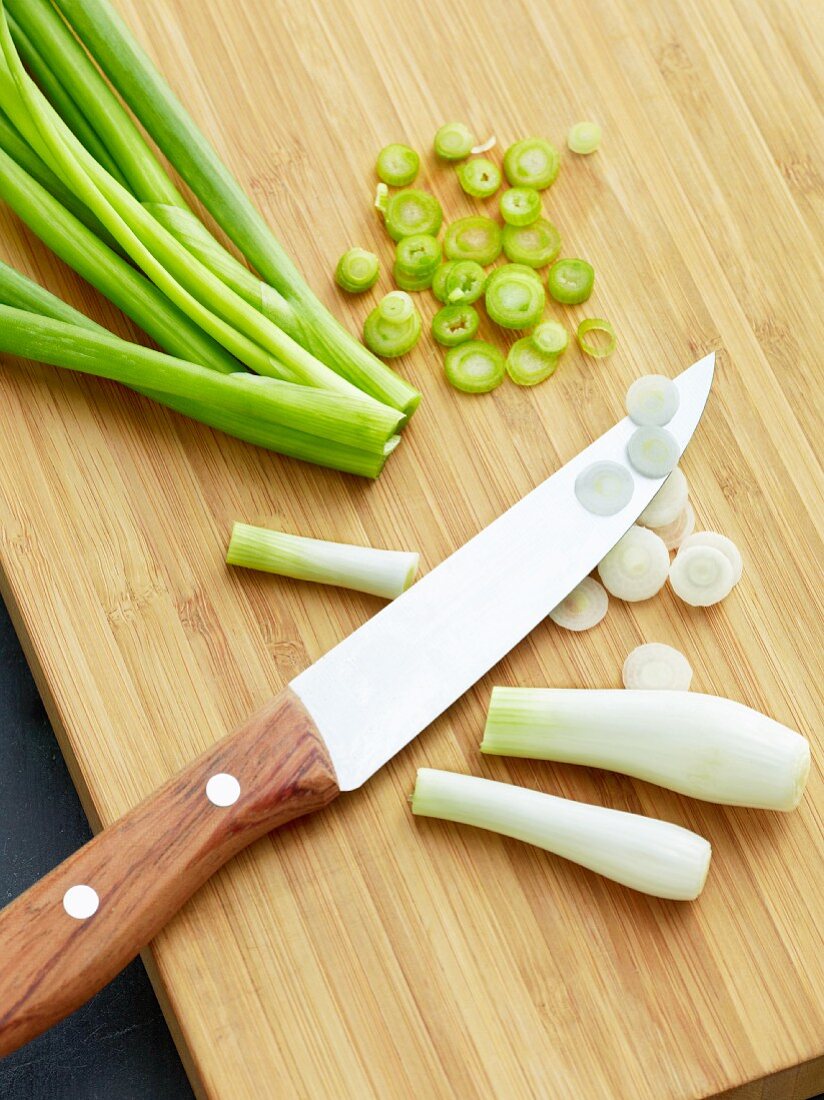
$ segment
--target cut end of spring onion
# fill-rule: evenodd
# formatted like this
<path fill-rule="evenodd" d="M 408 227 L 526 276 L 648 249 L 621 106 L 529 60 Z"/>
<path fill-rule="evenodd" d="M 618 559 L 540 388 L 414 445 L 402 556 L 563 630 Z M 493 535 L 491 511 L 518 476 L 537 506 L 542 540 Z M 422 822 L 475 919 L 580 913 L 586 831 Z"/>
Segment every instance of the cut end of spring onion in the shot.
<path fill-rule="evenodd" d="M 574 124 L 568 132 L 567 139 L 568 148 L 575 153 L 583 155 L 591 154 L 599 148 L 602 135 L 600 126 L 596 123 L 584 121 Z"/>
<path fill-rule="evenodd" d="M 361 248 L 352 248 L 343 254 L 338 262 L 335 273 L 335 280 L 340 287 L 349 293 L 361 293 L 375 285 L 379 276 L 379 264 L 378 257 L 373 253 Z"/>
<path fill-rule="evenodd" d="M 388 187 L 385 183 L 379 182 L 376 188 L 374 203 L 374 207 L 385 215 L 386 208 L 388 204 L 389 196 L 389 191 Z"/>
<path fill-rule="evenodd" d="M 694 531 L 696 520 L 695 513 L 692 505 L 687 502 L 679 516 L 670 524 L 654 528 L 657 534 L 661 537 L 669 551 L 678 549 Z"/>
<path fill-rule="evenodd" d="M 477 143 L 477 139 L 468 126 L 459 122 L 453 122 L 442 125 L 435 134 L 433 145 L 435 154 L 442 159 L 450 161 L 463 160 L 472 152 Z"/>
<path fill-rule="evenodd" d="M 627 454 L 630 462 L 634 469 L 645 476 L 652 478 L 664 477 L 673 471 L 679 458 L 679 446 L 674 436 L 664 428 L 652 427 L 644 427 L 635 429 L 627 445 Z"/>
<path fill-rule="evenodd" d="M 385 212 L 385 223 L 388 234 L 396 242 L 405 237 L 416 235 L 426 235 L 437 236 L 442 224 L 443 214 L 440 203 L 432 194 L 414 189 L 407 189 L 395 193 L 388 200 Z"/>
<path fill-rule="evenodd" d="M 686 507 L 688 496 L 688 482 L 682 470 L 676 466 L 648 505 L 641 514 L 637 522 L 641 525 L 656 530 L 674 523 Z"/>
<path fill-rule="evenodd" d="M 376 164 L 376 172 L 379 180 L 388 185 L 395 187 L 405 187 L 414 182 L 419 170 L 420 160 L 418 153 L 405 144 L 396 144 L 386 145 L 379 153 Z"/>
<path fill-rule="evenodd" d="M 518 385 L 527 387 L 537 385 L 553 375 L 558 367 L 560 355 L 541 352 L 530 335 L 515 342 L 510 349 L 506 361 L 506 370 L 511 380 Z"/>
<path fill-rule="evenodd" d="M 511 262 L 537 268 L 545 266 L 557 256 L 561 248 L 561 239 L 557 228 L 546 219 L 540 217 L 526 225 L 520 226 L 512 224 L 505 224 L 501 236 L 503 251 Z"/>
<path fill-rule="evenodd" d="M 563 325 L 553 319 L 538 324 L 532 334 L 532 338 L 537 348 L 548 354 L 560 355 L 567 349 L 569 341 L 569 333 Z"/>
<path fill-rule="evenodd" d="M 804 737 L 768 717 L 737 702 L 713 696 L 683 691 L 632 691 L 494 687 L 481 749 L 484 753 L 554 761 L 607 769 L 671 789 L 685 795 L 723 804 L 782 811 L 793 810 L 801 800 L 810 768 L 810 745 Z"/>
<path fill-rule="evenodd" d="M 489 151 L 496 146 L 497 140 L 495 136 L 491 136 L 484 142 L 473 147 L 470 151 L 471 154 L 478 155 L 485 153 Z"/>
<path fill-rule="evenodd" d="M 387 294 L 365 320 L 363 332 L 365 345 L 375 354 L 389 358 L 404 355 L 414 347 L 420 336 L 422 326 L 421 317 L 408 293 L 396 291 Z"/>
<path fill-rule="evenodd" d="M 634 480 L 629 470 L 620 464 L 610 461 L 598 461 L 586 467 L 576 478 L 574 490 L 577 499 L 586 510 L 596 515 L 609 516 L 616 514 L 628 505 L 634 492 Z"/>
<path fill-rule="evenodd" d="M 483 266 L 493 263 L 501 253 L 501 231 L 499 225 L 491 219 L 483 216 L 470 216 L 455 221 L 447 227 L 444 240 L 444 253 L 450 260 L 472 260 Z"/>
<path fill-rule="evenodd" d="M 413 552 L 394 551 L 331 542 L 296 536 L 243 524 L 235 523 L 226 558 L 228 564 L 272 573 L 301 580 L 334 585 L 392 599 L 404 592 L 413 582 L 418 569 L 419 555 Z"/>
<path fill-rule="evenodd" d="M 525 274 L 509 265 L 499 270 L 503 273 L 488 281 L 485 296 L 485 304 L 488 315 L 496 324 L 509 329 L 524 329 L 533 327 L 541 319 L 546 303 L 545 293 L 541 281 Z"/>
<path fill-rule="evenodd" d="M 505 373 L 505 363 L 503 355 L 499 349 L 483 341 L 473 340 L 452 348 L 447 353 L 445 359 L 445 371 L 448 381 L 457 389 L 467 393 L 486 393 L 496 388 L 503 380 Z"/>
<path fill-rule="evenodd" d="M 662 375 L 650 374 L 636 379 L 629 388 L 626 399 L 626 406 L 629 417 L 639 426 L 654 426 L 663 427 L 670 421 L 678 410 L 680 399 L 678 388 L 671 380 Z"/>
<path fill-rule="evenodd" d="M 397 243 L 393 274 L 398 285 L 404 290 L 422 290 L 431 286 L 434 275 L 441 262 L 441 244 L 435 237 L 427 234 L 417 234 L 401 238 Z"/>
<path fill-rule="evenodd" d="M 497 192 L 501 184 L 501 172 L 497 165 L 487 158 L 480 157 L 475 159 L 467 160 L 458 167 L 457 174 L 461 188 L 467 194 L 476 198 L 489 198 Z"/>
<path fill-rule="evenodd" d="M 560 157 L 557 149 L 546 140 L 535 138 L 530 138 L 517 142 L 508 148 L 504 156 L 504 170 L 508 181 L 512 187 L 530 187 L 536 190 L 542 190 L 550 186 L 557 177 L 560 165 Z"/>
<path fill-rule="evenodd" d="M 437 342 L 446 347 L 455 347 L 473 338 L 479 328 L 479 315 L 472 305 L 464 304 L 452 304 L 442 307 L 434 316 L 432 322 L 432 335 Z"/>
<path fill-rule="evenodd" d="M 734 573 L 728 557 L 719 549 L 714 546 L 695 544 L 680 549 L 673 562 L 669 574 L 670 584 L 675 594 L 684 602 L 691 606 L 706 607 L 718 603 L 729 595 L 734 585 Z"/>
<path fill-rule="evenodd" d="M 712 851 L 707 840 L 677 825 L 639 815 L 565 799 L 510 784 L 421 767 L 418 772 L 411 805 L 413 814 L 481 828 L 530 844 L 575 863 L 623 885 L 657 897 L 674 900 L 692 900 L 700 894 L 706 880 Z"/>
<path fill-rule="evenodd" d="M 636 647 L 625 660 L 622 671 L 622 680 L 625 688 L 631 690 L 671 690 L 688 691 L 692 682 L 693 671 L 689 663 L 682 653 L 670 646 L 660 643 L 648 643 Z"/>
<path fill-rule="evenodd" d="M 530 187 L 514 187 L 506 190 L 500 198 L 499 210 L 504 221 L 508 224 L 519 227 L 530 225 L 538 219 L 541 213 L 541 198 L 538 191 Z"/>
<path fill-rule="evenodd" d="M 652 598 L 662 589 L 667 579 L 670 564 L 669 553 L 662 539 L 651 530 L 633 525 L 598 565 L 599 578 L 609 593 L 619 599 L 629 602 L 637 602 Z"/>
<path fill-rule="evenodd" d="M 483 294 L 487 279 L 486 273 L 481 265 L 472 260 L 450 261 L 450 267 L 445 277 L 445 287 L 446 301 L 452 304 L 472 304 Z"/>
<path fill-rule="evenodd" d="M 607 357 L 614 351 L 617 344 L 617 336 L 613 327 L 609 321 L 599 318 L 586 318 L 580 322 L 576 334 L 577 341 L 582 351 L 589 356 L 597 358 Z"/>
<path fill-rule="evenodd" d="M 682 543 L 683 549 L 693 546 L 711 546 L 721 551 L 728 559 L 733 570 L 733 585 L 737 584 L 743 573 L 743 561 L 741 553 L 735 543 L 725 535 L 712 531 L 701 531 L 694 533 L 690 532 Z"/>
<path fill-rule="evenodd" d="M 550 268 L 547 279 L 547 284 L 550 295 L 557 301 L 563 304 L 579 304 L 585 301 L 591 296 L 594 286 L 595 275 L 594 268 L 586 261 L 575 258 L 566 258 L 558 261 Z"/>
<path fill-rule="evenodd" d="M 609 601 L 608 594 L 602 585 L 592 577 L 586 577 L 565 599 L 550 612 L 549 619 L 557 625 L 571 631 L 579 632 L 589 630 L 602 621 L 608 611 Z"/>

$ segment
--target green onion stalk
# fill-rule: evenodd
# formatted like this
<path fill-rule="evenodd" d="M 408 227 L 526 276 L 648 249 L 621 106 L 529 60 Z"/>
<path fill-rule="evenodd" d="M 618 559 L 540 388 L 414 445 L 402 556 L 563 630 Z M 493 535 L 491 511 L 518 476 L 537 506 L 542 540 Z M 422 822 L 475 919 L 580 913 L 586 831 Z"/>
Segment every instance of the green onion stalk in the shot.
<path fill-rule="evenodd" d="M 421 398 L 417 391 L 377 359 L 330 315 L 307 285 L 264 220 L 106 0 L 58 0 L 58 10 L 180 175 L 249 263 L 294 313 L 293 327 L 282 330 L 296 344 L 299 340 L 304 350 L 360 390 L 410 415 Z M 176 207 L 194 217 L 130 121 L 128 128 L 119 117 L 108 126 L 104 117 L 116 100 L 83 50 L 84 64 L 74 63 L 76 42 L 46 0 L 11 0 L 10 9 L 31 36 L 24 12 L 32 11 L 44 22 L 48 19 L 52 34 L 37 38 L 39 49 L 100 134 L 138 202 Z M 275 300 L 282 313 L 280 324 L 288 325 L 286 310 Z M 107 198 L 121 200 L 106 182 Z M 151 227 L 143 223 L 142 231 L 152 233 Z"/>

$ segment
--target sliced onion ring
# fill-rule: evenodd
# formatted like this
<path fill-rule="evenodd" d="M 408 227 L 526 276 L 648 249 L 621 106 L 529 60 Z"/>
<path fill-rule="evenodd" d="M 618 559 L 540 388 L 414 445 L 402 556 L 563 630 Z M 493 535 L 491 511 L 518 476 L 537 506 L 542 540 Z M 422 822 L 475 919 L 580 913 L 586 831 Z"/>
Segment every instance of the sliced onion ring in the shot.
<path fill-rule="evenodd" d="M 676 595 L 686 603 L 696 607 L 706 607 L 718 603 L 731 592 L 734 582 L 734 572 L 729 560 L 722 551 L 713 546 L 694 545 L 680 550 L 672 564 L 669 575 L 670 583 Z"/>
<path fill-rule="evenodd" d="M 657 594 L 664 587 L 669 571 L 669 553 L 660 537 L 651 530 L 633 525 L 598 565 L 599 577 L 609 593 L 619 599 L 631 602 L 646 600 Z"/>
<path fill-rule="evenodd" d="M 696 519 L 694 510 L 691 504 L 687 503 L 679 516 L 670 524 L 661 527 L 655 528 L 655 532 L 661 537 L 669 551 L 676 550 L 689 538 L 694 530 Z"/>
<path fill-rule="evenodd" d="M 632 497 L 634 489 L 634 480 L 628 469 L 620 464 L 610 461 L 599 461 L 587 466 L 577 477 L 575 483 L 575 495 L 584 508 L 596 515 L 608 516 L 616 514 L 628 504 Z"/>
<path fill-rule="evenodd" d="M 627 445 L 627 454 L 631 464 L 636 471 L 650 478 L 661 478 L 671 473 L 679 459 L 679 446 L 674 436 L 664 428 L 654 427 L 641 427 L 634 431 Z"/>
<path fill-rule="evenodd" d="M 576 337 L 582 351 L 589 356 L 600 358 L 610 355 L 614 350 L 617 344 L 617 334 L 609 321 L 599 318 L 587 318 L 582 320 L 577 329 Z M 591 332 L 606 334 L 608 338 L 607 342 L 587 340 L 586 335 Z"/>
<path fill-rule="evenodd" d="M 591 577 L 586 577 L 565 599 L 550 612 L 549 617 L 552 622 L 566 629 L 578 632 L 590 629 L 599 623 L 607 613 L 609 601 L 606 590 L 598 581 Z"/>
<path fill-rule="evenodd" d="M 638 378 L 629 387 L 626 398 L 626 408 L 629 416 L 638 426 L 664 426 L 671 420 L 677 411 L 680 403 L 680 396 L 676 385 L 668 377 L 658 374 L 650 374 Z"/>
<path fill-rule="evenodd" d="M 656 530 L 660 528 L 673 523 L 683 511 L 686 505 L 688 496 L 688 484 L 685 476 L 679 467 L 675 467 L 647 507 L 641 514 L 638 520 L 639 524 Z"/>
<path fill-rule="evenodd" d="M 737 584 L 741 577 L 743 569 L 743 562 L 741 553 L 733 541 L 726 536 L 714 531 L 700 531 L 690 535 L 687 539 L 683 540 L 683 550 L 690 546 L 701 545 L 711 546 L 721 551 L 728 559 L 733 569 L 733 585 Z"/>
<path fill-rule="evenodd" d="M 692 680 L 693 671 L 684 655 L 672 647 L 661 643 L 648 643 L 636 647 L 625 660 L 622 671 L 622 679 L 625 688 L 632 690 L 673 690 L 688 691 Z"/>

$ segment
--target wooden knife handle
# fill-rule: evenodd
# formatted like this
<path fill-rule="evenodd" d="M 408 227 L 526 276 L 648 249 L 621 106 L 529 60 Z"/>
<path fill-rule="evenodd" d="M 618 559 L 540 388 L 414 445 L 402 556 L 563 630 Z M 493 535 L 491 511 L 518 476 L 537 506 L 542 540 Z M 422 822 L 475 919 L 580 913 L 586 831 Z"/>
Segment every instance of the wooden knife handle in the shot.
<path fill-rule="evenodd" d="M 0 1057 L 11 1052 L 80 1006 L 107 983 L 151 940 L 198 888 L 232 856 L 259 837 L 294 818 L 323 807 L 339 793 L 333 766 L 311 717 L 295 694 L 287 688 L 235 732 L 216 744 L 139 806 L 105 830 L 0 912 Z"/>

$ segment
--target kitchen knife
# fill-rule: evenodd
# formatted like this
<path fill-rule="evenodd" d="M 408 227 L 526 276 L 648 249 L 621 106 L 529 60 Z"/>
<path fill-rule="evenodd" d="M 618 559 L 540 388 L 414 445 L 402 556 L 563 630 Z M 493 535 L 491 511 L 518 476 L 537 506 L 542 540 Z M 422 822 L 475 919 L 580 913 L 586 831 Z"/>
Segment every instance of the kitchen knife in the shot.
<path fill-rule="evenodd" d="M 295 679 L 264 708 L 0 912 L 0 1056 L 9 1053 L 81 1005 L 113 977 L 150 941 L 196 890 L 234 854 L 276 826 L 328 804 L 338 793 L 359 787 L 503 657 L 589 573 L 641 513 L 663 482 L 635 474 L 631 501 L 613 517 L 596 516 L 585 510 L 574 495 L 575 477 L 594 460 L 626 463 L 626 444 L 635 426 L 625 418 Z M 683 452 L 700 420 L 712 382 L 715 355 L 711 353 L 675 378 L 681 401 L 669 428 Z"/>

